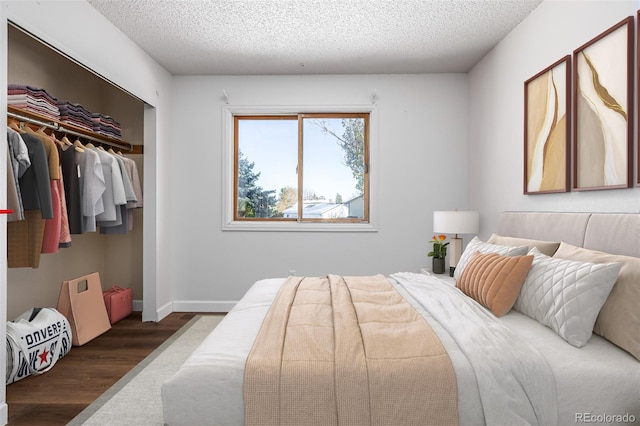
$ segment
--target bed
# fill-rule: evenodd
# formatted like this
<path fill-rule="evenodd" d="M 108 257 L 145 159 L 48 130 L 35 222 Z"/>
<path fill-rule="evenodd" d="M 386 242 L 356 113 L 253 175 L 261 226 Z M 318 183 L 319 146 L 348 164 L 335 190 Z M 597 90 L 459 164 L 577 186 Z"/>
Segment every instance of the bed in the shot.
<path fill-rule="evenodd" d="M 383 382 L 390 394 L 377 396 L 371 383 L 357 388 L 347 384 L 337 411 L 345 404 L 365 398 L 370 410 L 368 424 L 386 424 L 384 415 L 396 415 L 394 424 L 573 424 L 578 423 L 631 424 L 640 422 L 640 243 L 640 214 L 615 214 L 533 212 L 503 212 L 496 231 L 486 242 L 476 238 L 468 244 L 453 278 L 427 273 L 399 273 L 384 277 L 389 286 L 427 322 L 443 346 L 453 368 L 453 386 L 437 387 L 438 400 L 424 394 L 421 386 L 434 381 L 420 373 L 404 379 L 397 370 L 382 377 L 410 381 L 405 392 Z M 163 412 L 166 425 L 300 424 L 310 406 L 318 405 L 320 414 L 337 403 L 313 392 L 315 379 L 306 377 L 291 386 L 295 391 L 288 403 L 273 399 L 273 390 L 287 387 L 281 382 L 262 384 L 244 383 L 255 350 L 253 341 L 260 340 L 262 323 L 271 316 L 273 300 L 296 280 L 305 283 L 304 278 L 290 277 L 257 281 L 172 378 L 162 385 Z M 413 419 L 403 417 L 405 404 L 411 400 L 430 401 L 444 411 L 449 399 L 456 417 L 443 421 L 417 410 Z M 345 418 L 308 417 L 304 424 L 361 424 L 351 417 L 352 408 L 343 408 Z M 361 280 L 331 276 L 322 285 L 348 285 L 354 295 Z M 291 404 L 303 417 L 285 417 L 276 407 Z M 245 407 L 245 401 L 258 402 L 257 412 L 274 411 L 268 421 L 256 415 L 255 406 Z M 523 281 L 513 277 L 517 269 L 525 280 L 511 288 L 502 283 Z M 348 373 L 334 375 L 331 390 Z M 347 361 L 344 367 L 333 366 L 337 371 L 359 363 Z M 255 386 L 261 387 L 256 395 L 244 393 Z M 378 410 L 385 402 L 401 404 Z M 271 375 L 260 368 L 256 378 Z M 375 372 L 368 373 L 375 382 Z M 446 396 L 453 388 L 454 396 Z"/>

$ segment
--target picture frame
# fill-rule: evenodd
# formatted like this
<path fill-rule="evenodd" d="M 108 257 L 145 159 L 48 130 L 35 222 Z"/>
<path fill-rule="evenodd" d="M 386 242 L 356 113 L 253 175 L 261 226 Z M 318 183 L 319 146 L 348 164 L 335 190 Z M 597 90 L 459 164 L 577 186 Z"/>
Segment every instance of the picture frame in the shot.
<path fill-rule="evenodd" d="M 571 89 L 571 55 L 566 55 L 524 82 L 524 195 L 570 192 L 570 173 Z"/>
<path fill-rule="evenodd" d="M 574 103 L 573 138 L 573 189 L 577 191 L 606 189 L 627 188 L 633 186 L 633 109 L 634 95 L 634 16 L 629 16 L 577 49 L 573 53 L 573 99 Z"/>

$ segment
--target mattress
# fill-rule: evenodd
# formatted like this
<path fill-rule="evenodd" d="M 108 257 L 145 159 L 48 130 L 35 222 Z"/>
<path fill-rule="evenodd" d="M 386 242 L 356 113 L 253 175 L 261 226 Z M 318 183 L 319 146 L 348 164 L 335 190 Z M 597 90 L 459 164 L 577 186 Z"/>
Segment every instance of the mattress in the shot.
<path fill-rule="evenodd" d="M 247 293 L 186 361 L 177 373 L 162 386 L 162 398 L 165 423 L 169 425 L 196 425 L 200 424 L 239 425 L 244 424 L 243 382 L 245 362 L 264 317 L 284 279 L 267 279 L 256 282 Z M 550 329 L 513 310 L 498 320 L 507 327 L 516 338 L 528 342 L 546 360 L 555 382 L 558 424 L 574 424 L 578 422 L 594 422 L 613 424 L 625 419 L 638 421 L 640 417 L 640 364 L 633 357 L 595 334 L 586 346 L 578 349 L 568 344 Z M 392 275 L 391 281 L 429 322 L 440 337 L 457 369 L 468 373 L 471 369 L 469 358 L 443 330 L 447 324 L 441 324 L 421 308 L 420 300 L 428 296 L 424 290 L 430 285 L 453 287 L 452 279 L 432 275 L 403 273 Z M 479 385 L 473 374 L 458 374 L 460 424 L 485 424 L 485 417 L 478 390 Z"/>

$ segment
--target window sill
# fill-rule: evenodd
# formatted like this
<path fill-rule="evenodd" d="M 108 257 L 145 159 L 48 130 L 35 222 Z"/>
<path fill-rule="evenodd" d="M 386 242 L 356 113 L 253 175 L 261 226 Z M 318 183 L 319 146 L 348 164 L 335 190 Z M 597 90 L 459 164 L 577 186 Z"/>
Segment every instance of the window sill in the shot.
<path fill-rule="evenodd" d="M 377 227 L 370 223 L 323 223 L 301 222 L 251 222 L 233 221 L 223 225 L 222 231 L 260 231 L 271 232 L 275 231 L 280 232 L 370 232 L 378 232 Z"/>

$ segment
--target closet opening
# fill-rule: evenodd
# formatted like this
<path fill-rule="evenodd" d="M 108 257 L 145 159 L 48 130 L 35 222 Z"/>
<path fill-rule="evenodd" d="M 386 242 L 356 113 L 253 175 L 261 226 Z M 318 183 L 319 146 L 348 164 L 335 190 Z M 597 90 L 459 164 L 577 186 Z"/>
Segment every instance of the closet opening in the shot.
<path fill-rule="evenodd" d="M 56 307 L 62 281 L 78 277 L 93 272 L 99 272 L 104 290 L 115 284 L 133 289 L 134 310 L 141 311 L 143 296 L 143 163 L 145 102 L 63 53 L 13 23 L 8 24 L 8 56 L 7 89 L 8 103 L 7 124 L 18 131 L 43 132 L 63 144 L 68 142 L 80 149 L 99 149 L 113 156 L 120 156 L 135 167 L 142 191 L 135 207 L 121 211 L 127 214 L 127 232 L 108 232 L 106 222 L 92 231 L 88 227 L 70 233 L 70 243 L 60 243 L 56 252 L 41 252 L 36 266 L 19 262 L 7 268 L 7 320 L 11 320 L 32 307 Z M 37 95 L 45 92 L 57 101 L 58 117 L 39 101 Z M 10 258 L 13 243 L 8 236 L 7 249 Z"/>

